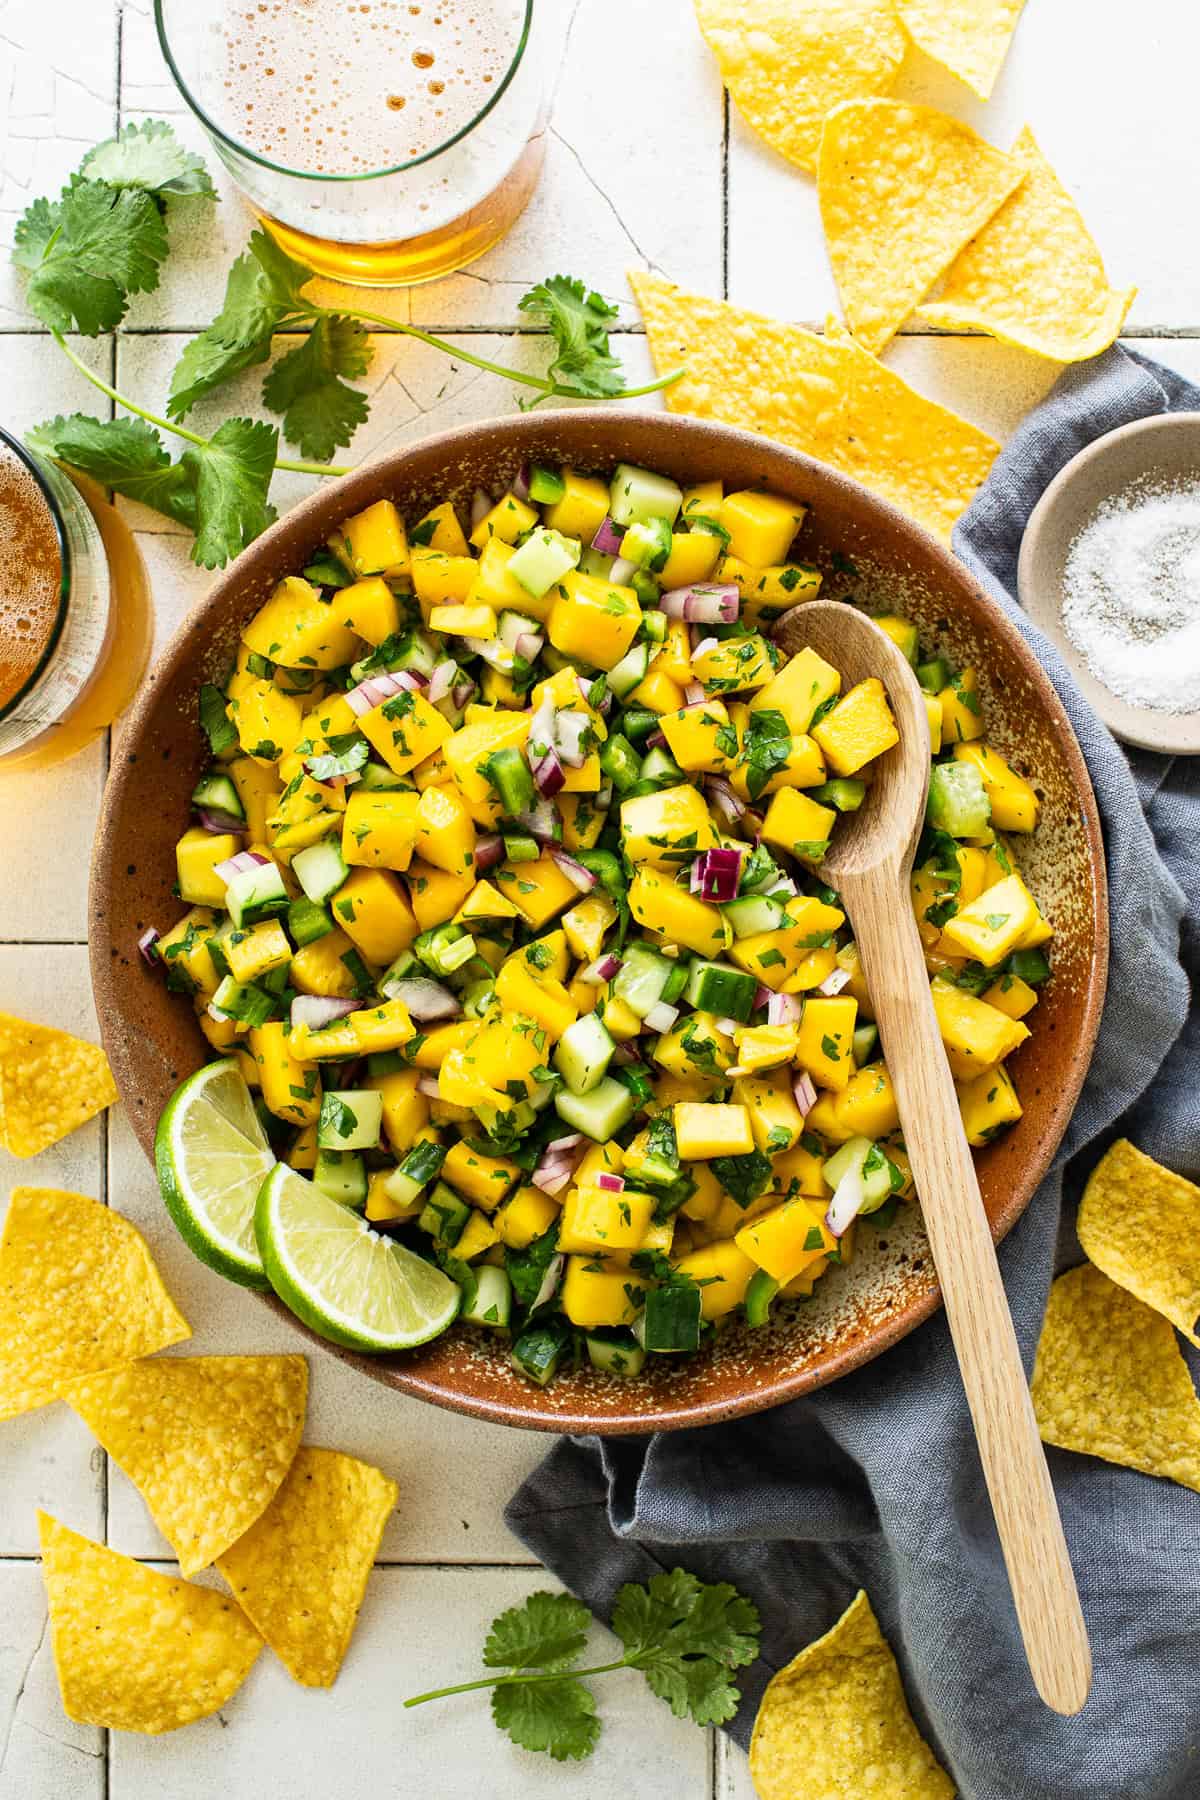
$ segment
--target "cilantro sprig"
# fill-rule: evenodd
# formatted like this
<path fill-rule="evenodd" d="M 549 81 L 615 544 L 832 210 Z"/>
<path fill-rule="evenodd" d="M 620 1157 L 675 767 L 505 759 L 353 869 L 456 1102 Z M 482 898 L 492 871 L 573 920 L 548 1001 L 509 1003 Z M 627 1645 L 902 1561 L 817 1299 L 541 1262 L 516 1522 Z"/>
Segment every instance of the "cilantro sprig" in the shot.
<path fill-rule="evenodd" d="M 535 391 L 524 407 L 549 398 L 584 399 L 648 395 L 678 380 L 683 370 L 630 389 L 608 339 L 616 309 L 575 277 L 553 276 L 529 290 L 518 306 L 545 327 L 556 352 L 545 376 L 507 367 L 386 315 L 355 307 L 326 308 L 307 294 L 316 272 L 284 253 L 265 231 L 256 230 L 230 270 L 218 317 L 185 348 L 174 370 L 165 418 L 146 410 L 95 374 L 65 341 L 69 332 L 95 336 L 120 326 L 133 296 L 155 290 L 168 255 L 168 203 L 218 198 L 202 159 L 179 144 L 168 123 L 152 120 L 132 125 L 89 151 L 56 200 L 37 198 L 16 225 L 12 258 L 27 278 L 26 301 L 76 368 L 129 417 L 102 420 L 78 413 L 48 420 L 33 433 L 33 447 L 162 513 L 194 532 L 193 560 L 207 567 L 222 566 L 273 520 L 269 484 L 276 471 L 335 476 L 348 472 L 329 460 L 368 418 L 370 398 L 351 384 L 367 375 L 373 354 L 367 328 L 376 327 L 409 336 L 462 362 Z M 234 417 L 206 437 L 182 424 L 196 404 L 248 370 L 267 363 L 261 402 L 280 424 Z M 301 461 L 279 456 L 280 435 L 300 451 Z M 187 445 L 173 461 L 162 433 Z"/>
<path fill-rule="evenodd" d="M 760 1624 L 756 1607 L 728 1583 L 707 1584 L 680 1568 L 653 1577 L 646 1585 L 628 1583 L 618 1593 L 610 1627 L 625 1649 L 620 1658 L 580 1668 L 591 1618 L 588 1608 L 568 1594 L 539 1591 L 493 1620 L 481 1659 L 487 1668 L 504 1672 L 414 1696 L 403 1702 L 406 1708 L 467 1692 L 491 1687 L 493 1720 L 521 1747 L 550 1754 L 557 1761 L 582 1760 L 594 1751 L 602 1726 L 586 1679 L 625 1669 L 640 1669 L 652 1691 L 678 1716 L 704 1726 L 723 1723 L 735 1713 L 741 1697 L 731 1674 L 758 1657 Z"/>

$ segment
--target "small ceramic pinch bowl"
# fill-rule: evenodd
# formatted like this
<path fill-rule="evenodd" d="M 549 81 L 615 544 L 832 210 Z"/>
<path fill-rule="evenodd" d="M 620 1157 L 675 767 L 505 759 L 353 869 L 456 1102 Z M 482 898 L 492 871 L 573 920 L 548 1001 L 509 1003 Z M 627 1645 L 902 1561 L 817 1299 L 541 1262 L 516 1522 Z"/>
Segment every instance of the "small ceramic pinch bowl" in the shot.
<path fill-rule="evenodd" d="M 1131 704 L 1100 681 L 1067 634 L 1062 619 L 1065 573 L 1072 545 L 1105 503 L 1137 488 L 1200 487 L 1200 412 L 1157 415 L 1117 428 L 1081 450 L 1051 482 L 1032 513 L 1021 546 L 1018 571 L 1020 600 L 1027 613 L 1059 650 L 1087 701 L 1118 738 L 1135 746 L 1171 754 L 1200 754 L 1200 711 L 1173 713 Z"/>

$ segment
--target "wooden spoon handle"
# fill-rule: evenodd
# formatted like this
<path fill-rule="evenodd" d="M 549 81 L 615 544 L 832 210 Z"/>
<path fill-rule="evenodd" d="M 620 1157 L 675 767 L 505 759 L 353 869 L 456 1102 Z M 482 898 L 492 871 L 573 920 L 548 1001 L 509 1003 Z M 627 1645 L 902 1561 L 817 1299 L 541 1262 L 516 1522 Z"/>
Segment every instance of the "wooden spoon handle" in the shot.
<path fill-rule="evenodd" d="M 1061 1714 L 1077 1714 L 1087 1699 L 1091 1681 L 1090 1648 L 1069 1556 L 952 1078 L 941 1040 L 906 882 L 885 867 L 844 879 L 841 892 L 851 916 L 897 1098 L 904 1136 L 941 1287 L 1031 1672 L 1045 1704 Z"/>

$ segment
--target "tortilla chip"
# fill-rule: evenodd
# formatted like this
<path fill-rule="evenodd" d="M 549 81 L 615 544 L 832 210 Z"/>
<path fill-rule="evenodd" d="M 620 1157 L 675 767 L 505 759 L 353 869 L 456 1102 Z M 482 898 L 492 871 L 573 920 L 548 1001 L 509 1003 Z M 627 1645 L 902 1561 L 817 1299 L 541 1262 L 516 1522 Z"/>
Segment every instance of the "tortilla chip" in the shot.
<path fill-rule="evenodd" d="M 936 299 L 920 307 L 917 315 L 926 322 L 947 328 L 978 330 L 1052 360 L 1070 362 L 1090 358 L 1109 346 L 1118 335 L 1137 289 L 1111 290 L 1098 250 L 1073 201 L 1042 154 L 1027 126 L 1010 153 L 1028 172 L 1023 183 L 954 262 Z"/>
<path fill-rule="evenodd" d="M 337 1451 L 302 1446 L 274 1500 L 254 1525 L 218 1561 L 217 1565 L 246 1614 L 297 1682 L 310 1687 L 331 1687 L 346 1654 L 383 1530 L 398 1498 L 397 1485 L 379 1470 Z"/>
<path fill-rule="evenodd" d="M 1052 1285 L 1031 1387 L 1042 1438 L 1047 1443 L 1176 1482 L 1200 1492 L 1200 1401 L 1169 1321 L 1087 1263 L 1060 1276 Z"/>
<path fill-rule="evenodd" d="M 1200 1187 L 1155 1162 L 1126 1139 L 1118 1140 L 1092 1171 L 1080 1205 L 1077 1224 L 1080 1241 L 1089 1260 L 1106 1275 L 1167 1318 L 1198 1349 L 1200 1340 L 1194 1328 L 1200 1311 Z"/>
<path fill-rule="evenodd" d="M 299 1446 L 307 1399 L 307 1363 L 300 1355 L 234 1356 L 183 1357 L 141 1363 L 74 1383 L 63 1394 L 138 1489 L 158 1527 L 170 1543 L 186 1576 L 212 1564 L 258 1519 L 278 1491 Z"/>
<path fill-rule="evenodd" d="M 1024 178 L 1024 167 L 995 149 L 958 120 L 934 109 L 886 100 L 850 101 L 831 112 L 825 121 L 818 163 L 818 195 L 831 265 L 848 323 L 860 345 L 879 352 L 971 238 L 977 234 Z"/>
<path fill-rule="evenodd" d="M 22 1159 L 34 1156 L 65 1137 L 117 1100 L 117 1091 L 106 1056 L 101 1048 L 57 1029 L 25 1021 L 0 1012 L 0 1146 Z"/>
<path fill-rule="evenodd" d="M 1026 0 L 897 0 L 901 22 L 915 45 L 934 60 L 942 64 L 985 100 L 990 96 Z"/>
<path fill-rule="evenodd" d="M 758 1711 L 749 1752 L 751 1777 L 760 1800 L 896 1800 L 953 1800 L 956 1789 L 923 1740 L 909 1712 L 897 1665 L 864 1591 L 859 1594 L 827 1634 L 805 1648 L 770 1680 Z"/>
<path fill-rule="evenodd" d="M 843 101 L 887 92 L 905 55 L 905 38 L 890 0 L 694 0 L 699 24 L 730 94 L 747 123 L 774 149 L 807 170 L 815 169 L 823 117 Z"/>
<path fill-rule="evenodd" d="M 190 1337 L 190 1327 L 170 1298 L 141 1233 L 122 1215 L 86 1196 L 50 1189 L 19 1187 L 12 1192 L 0 1245 L 0 1421 L 45 1405 L 59 1397 L 65 1383 L 128 1363 Z"/>
<path fill-rule="evenodd" d="M 263 1644 L 229 1597 L 154 1570 L 74 1532 L 42 1511 L 38 1519 L 52 1643 L 64 1710 L 74 1721 L 112 1729 L 158 1735 L 208 1716 L 226 1704 L 240 1686 Z"/>
<path fill-rule="evenodd" d="M 983 432 L 920 394 L 853 342 L 832 335 L 822 336 L 722 302 L 684 293 L 659 277 L 635 272 L 629 276 L 644 317 L 652 357 L 661 375 L 687 362 L 687 373 L 664 394 L 669 410 L 722 420 L 784 443 L 857 479 L 944 540 L 986 476 L 1000 446 Z"/>

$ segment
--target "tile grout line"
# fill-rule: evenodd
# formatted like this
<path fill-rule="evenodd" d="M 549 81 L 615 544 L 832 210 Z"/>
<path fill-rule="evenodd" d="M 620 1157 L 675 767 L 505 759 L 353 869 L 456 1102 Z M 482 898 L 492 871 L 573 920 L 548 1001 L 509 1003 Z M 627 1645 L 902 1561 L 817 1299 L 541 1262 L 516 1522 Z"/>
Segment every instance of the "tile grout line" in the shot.
<path fill-rule="evenodd" d="M 419 330 L 446 337 L 490 337 L 548 339 L 548 332 L 512 323 L 476 324 L 453 321 L 421 323 Z M 1153 324 L 1124 326 L 1118 341 L 1156 340 L 1189 342 L 1200 339 L 1200 324 Z M 951 331 L 933 327 L 901 327 L 896 339 L 945 339 L 957 342 L 1002 343 L 999 339 L 979 331 Z M 131 339 L 164 336 L 196 336 L 205 328 L 204 324 L 184 323 L 159 325 L 121 325 L 112 335 Z M 0 325 L 0 344 L 7 338 L 29 337 L 50 340 L 50 333 L 32 324 Z M 609 336 L 645 336 L 644 326 L 634 322 L 610 325 Z M 782 320 L 820 334 L 824 318 Z M 405 336 L 398 321 L 396 328 L 372 327 L 370 337 Z M 304 336 L 305 331 L 298 328 L 275 332 L 277 337 Z M 721 280 L 727 295 L 727 272 Z M 77 337 L 84 334 L 73 332 L 67 335 Z"/>
<path fill-rule="evenodd" d="M 722 298 L 727 301 L 729 297 L 730 204 L 730 99 L 728 90 L 723 88 L 722 95 L 721 206 L 721 266 Z"/>

